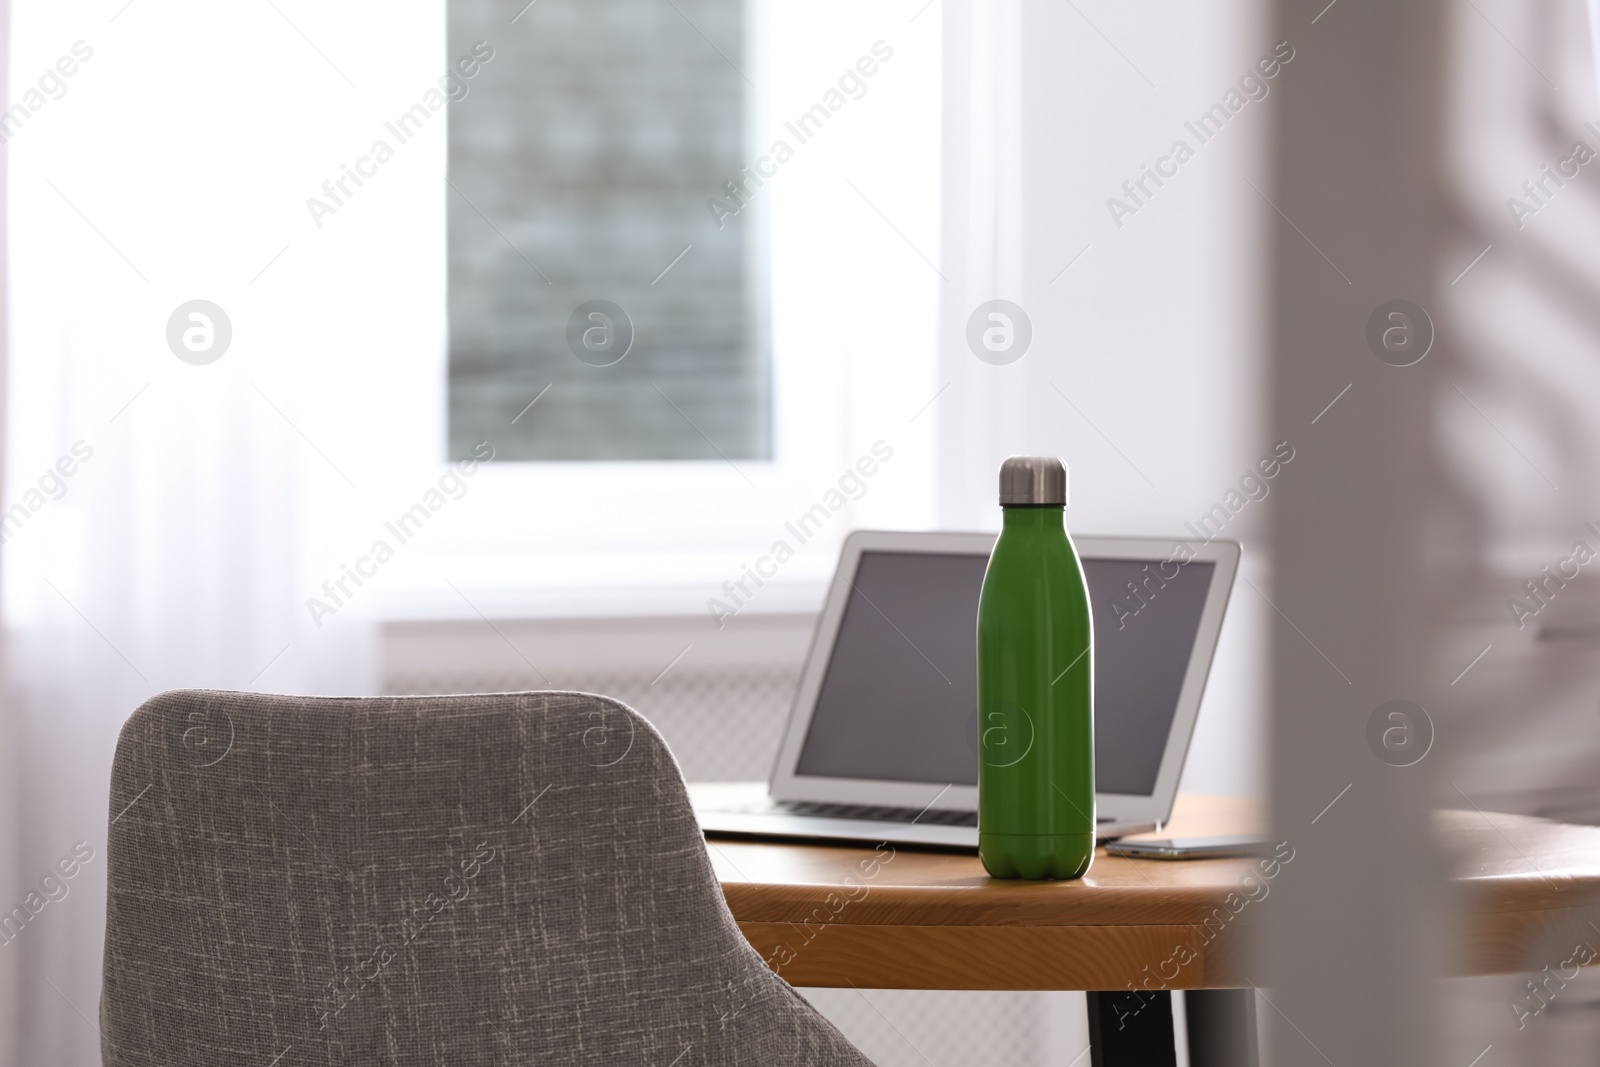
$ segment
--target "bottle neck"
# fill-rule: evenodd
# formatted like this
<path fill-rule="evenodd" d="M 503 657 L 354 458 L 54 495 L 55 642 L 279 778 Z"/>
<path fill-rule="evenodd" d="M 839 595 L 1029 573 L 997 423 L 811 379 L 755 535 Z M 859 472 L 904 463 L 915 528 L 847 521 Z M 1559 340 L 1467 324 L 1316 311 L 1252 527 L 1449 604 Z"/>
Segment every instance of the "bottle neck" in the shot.
<path fill-rule="evenodd" d="M 1064 508 L 1059 506 L 1010 506 L 1002 508 L 1003 516 L 1003 529 L 1007 531 L 1032 532 L 1064 532 Z"/>

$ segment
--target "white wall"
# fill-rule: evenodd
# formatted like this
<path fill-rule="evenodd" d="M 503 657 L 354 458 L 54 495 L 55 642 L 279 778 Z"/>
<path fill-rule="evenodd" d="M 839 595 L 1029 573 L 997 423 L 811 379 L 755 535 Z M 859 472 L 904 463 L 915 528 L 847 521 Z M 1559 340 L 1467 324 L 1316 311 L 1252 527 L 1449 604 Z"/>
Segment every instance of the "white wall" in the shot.
<path fill-rule="evenodd" d="M 1273 49 L 1256 2 L 1240 0 L 1199 9 L 1025 0 L 988 4 L 947 5 L 946 38 L 953 42 L 975 41 L 964 66 L 954 44 L 947 52 L 946 214 L 942 378 L 953 383 L 937 408 L 941 421 L 940 519 L 946 526 L 996 528 L 995 469 L 1004 455 L 1021 452 L 1059 453 L 1072 469 L 1069 526 L 1074 532 L 1186 536 L 1183 527 L 1220 500 L 1271 446 L 1261 417 L 1263 236 L 1263 150 L 1273 96 L 1246 104 L 1208 144 L 1184 128 Z M 1271 609 L 1247 582 L 1266 589 L 1265 519 L 1271 495 L 1243 509 L 1222 535 L 1244 542 L 1244 559 L 1183 785 L 1188 790 L 1233 794 L 1260 793 L 1264 624 Z M 1033 346 L 1018 363 L 994 367 L 973 357 L 963 333 L 975 305 L 995 297 L 1017 302 L 1033 322 Z M 1106 201 L 1165 153 L 1182 137 L 1196 153 L 1132 216 L 1114 222 Z M 1293 77 L 1293 61 L 1277 77 Z"/>

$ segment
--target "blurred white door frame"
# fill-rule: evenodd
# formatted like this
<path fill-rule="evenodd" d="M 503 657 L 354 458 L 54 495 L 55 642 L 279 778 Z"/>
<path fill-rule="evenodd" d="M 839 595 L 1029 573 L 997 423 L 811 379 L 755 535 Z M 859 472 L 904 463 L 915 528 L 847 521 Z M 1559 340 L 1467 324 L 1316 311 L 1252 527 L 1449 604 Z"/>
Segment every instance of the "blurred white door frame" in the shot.
<path fill-rule="evenodd" d="M 19 786 L 15 740 L 19 733 L 14 720 L 14 706 L 6 673 L 4 642 L 0 642 L 0 723 L 0 900 L 11 901 L 22 880 L 18 870 Z M 18 1008 L 17 988 L 19 980 L 17 953 L 6 952 L 0 944 L 0 1067 L 12 1067 L 17 1062 Z M 0 471 L 4 470 L 6 392 L 9 338 L 9 255 L 0 255 Z M 9 0 L 0 0 L 0 113 L 10 105 L 11 25 Z M 8 154 L 0 147 L 0 250 L 8 249 L 7 206 L 9 202 Z M 0 489 L 4 489 L 4 479 L 0 479 Z"/>
<path fill-rule="evenodd" d="M 1383 760 L 1367 741 L 1370 720 L 1391 699 L 1430 705 L 1429 655 L 1439 623 L 1428 615 L 1431 559 L 1424 538 L 1440 494 L 1431 398 L 1448 387 L 1451 352 L 1441 343 L 1416 366 L 1398 367 L 1379 360 L 1366 341 L 1368 320 L 1389 300 L 1435 306 L 1442 192 L 1440 151 L 1446 9 L 1439 0 L 1396 5 L 1378 0 L 1346 0 L 1318 14 L 1299 0 L 1276 0 L 1277 36 L 1293 39 L 1297 53 L 1291 77 L 1281 80 L 1274 145 L 1270 404 L 1277 437 L 1304 442 L 1273 512 L 1273 601 L 1270 775 L 1276 835 L 1296 848 L 1272 899 L 1261 978 L 1273 1006 L 1266 1014 L 1274 1065 L 1435 1063 L 1441 1045 L 1436 1002 L 1443 925 L 1441 871 L 1427 823 L 1441 757 L 1402 767 Z M 1337 406 L 1311 421 L 1348 385 Z"/>

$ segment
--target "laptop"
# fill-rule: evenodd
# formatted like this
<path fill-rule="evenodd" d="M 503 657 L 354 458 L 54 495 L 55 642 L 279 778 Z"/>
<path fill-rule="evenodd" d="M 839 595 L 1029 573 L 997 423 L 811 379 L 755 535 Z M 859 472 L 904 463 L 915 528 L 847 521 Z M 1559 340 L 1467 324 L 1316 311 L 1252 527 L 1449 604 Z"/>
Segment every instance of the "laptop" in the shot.
<path fill-rule="evenodd" d="M 977 849 L 976 619 L 979 594 L 995 534 L 857 531 L 848 536 L 815 631 L 784 737 L 769 782 L 691 784 L 689 794 L 706 835 L 752 836 L 882 842 L 952 849 Z M 1089 586 L 1094 632 L 1097 836 L 1102 840 L 1158 828 L 1169 819 L 1240 557 L 1237 542 L 1086 536 L 1074 538 Z"/>

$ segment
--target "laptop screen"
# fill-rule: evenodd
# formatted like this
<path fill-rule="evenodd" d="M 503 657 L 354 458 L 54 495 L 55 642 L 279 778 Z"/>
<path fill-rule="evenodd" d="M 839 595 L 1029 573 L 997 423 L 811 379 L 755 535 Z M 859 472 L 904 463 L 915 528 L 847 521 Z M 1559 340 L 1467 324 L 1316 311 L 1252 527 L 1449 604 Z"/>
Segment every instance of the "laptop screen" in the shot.
<path fill-rule="evenodd" d="M 867 551 L 862 554 L 796 769 L 797 775 L 977 785 L 975 616 L 988 555 Z M 1148 560 L 1083 558 L 1094 618 L 1096 791 L 1151 796 L 1196 638 L 1215 564 L 1206 560 L 1187 563 L 1146 602 L 1134 599 L 1127 582 L 1139 583 L 1146 565 L 1163 562 L 1164 557 Z"/>

